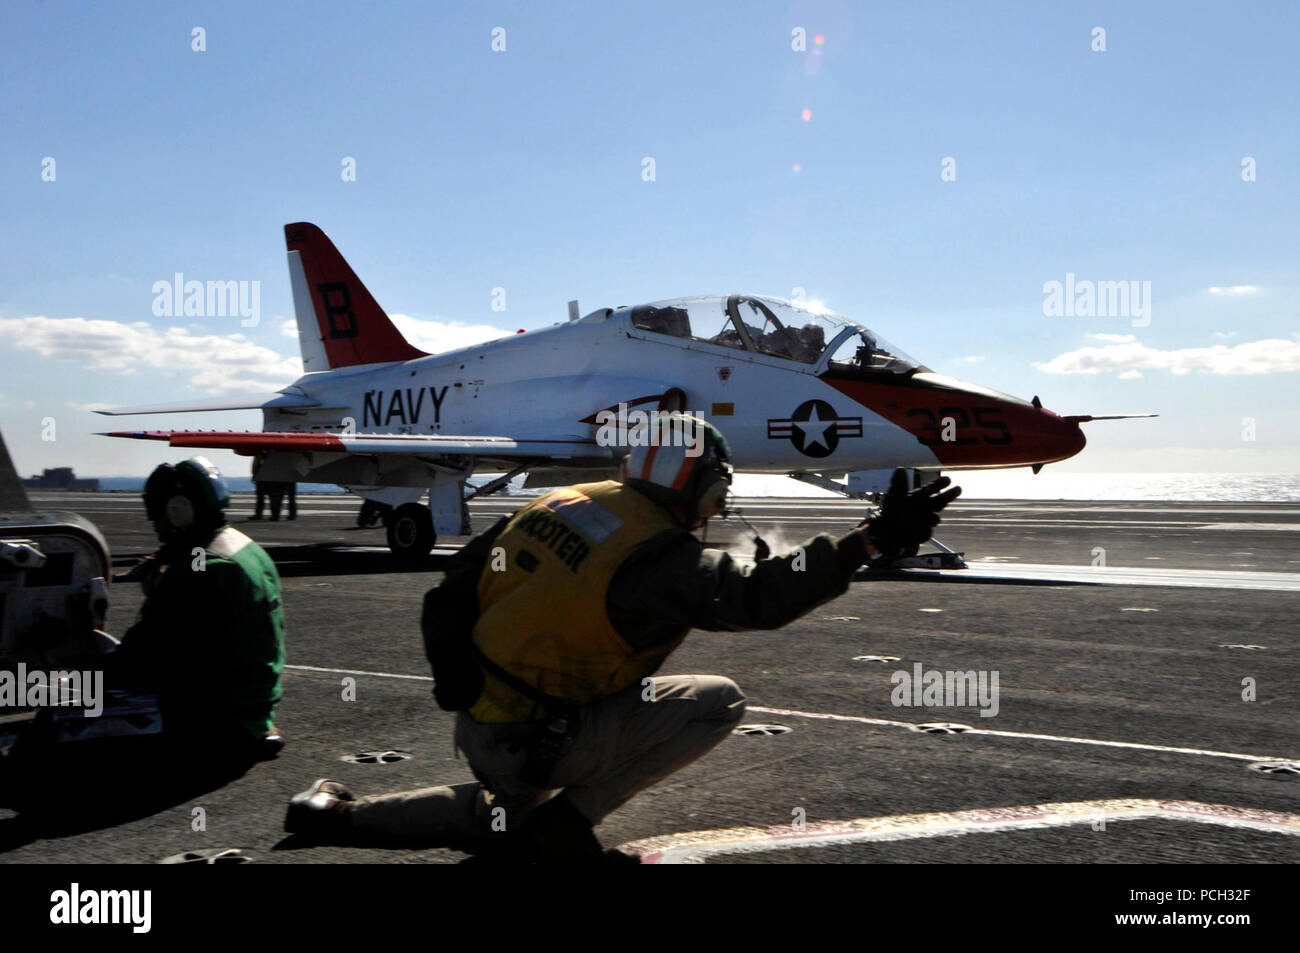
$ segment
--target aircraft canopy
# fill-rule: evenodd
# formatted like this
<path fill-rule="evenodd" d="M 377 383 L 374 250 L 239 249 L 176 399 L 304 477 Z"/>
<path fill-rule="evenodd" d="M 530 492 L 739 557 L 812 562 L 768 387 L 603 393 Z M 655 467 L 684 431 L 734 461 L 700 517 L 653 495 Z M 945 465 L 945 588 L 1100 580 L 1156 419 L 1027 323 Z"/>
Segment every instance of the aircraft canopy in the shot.
<path fill-rule="evenodd" d="M 807 364 L 817 364 L 828 351 L 835 364 L 880 373 L 903 374 L 929 370 L 869 330 L 825 308 L 815 301 L 797 301 L 750 295 L 692 297 L 666 300 L 630 308 L 631 324 L 641 330 L 761 353 Z"/>

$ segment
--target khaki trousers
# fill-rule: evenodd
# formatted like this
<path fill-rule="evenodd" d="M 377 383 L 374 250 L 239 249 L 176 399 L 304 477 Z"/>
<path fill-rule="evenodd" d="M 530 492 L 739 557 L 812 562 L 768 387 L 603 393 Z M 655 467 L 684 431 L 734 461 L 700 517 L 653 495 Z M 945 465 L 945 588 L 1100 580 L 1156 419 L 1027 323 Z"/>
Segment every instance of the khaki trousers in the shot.
<path fill-rule="evenodd" d="M 455 737 L 478 781 L 358 799 L 351 814 L 357 830 L 366 834 L 430 840 L 476 838 L 518 829 L 529 813 L 561 788 L 570 802 L 594 825 L 637 793 L 686 766 L 720 743 L 743 718 L 746 698 L 734 682 L 718 676 L 686 675 L 653 678 L 652 691 L 638 684 L 581 710 L 577 727 L 561 749 L 546 789 L 528 784 L 518 778 L 527 758 L 527 742 L 536 735 L 536 727 L 519 725 L 480 725 L 462 711 L 457 718 Z"/>

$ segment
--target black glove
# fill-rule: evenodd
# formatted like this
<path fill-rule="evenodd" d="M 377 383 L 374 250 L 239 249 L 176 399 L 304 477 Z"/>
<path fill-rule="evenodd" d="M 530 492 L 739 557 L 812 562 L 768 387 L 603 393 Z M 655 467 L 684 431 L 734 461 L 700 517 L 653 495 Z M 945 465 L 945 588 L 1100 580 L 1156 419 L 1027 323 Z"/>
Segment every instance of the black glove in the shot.
<path fill-rule="evenodd" d="M 926 485 L 908 492 L 908 472 L 901 468 L 894 470 L 889 489 L 882 501 L 879 514 L 867 523 L 867 537 L 880 553 L 882 562 L 915 553 L 917 547 L 931 538 L 934 529 L 940 522 L 939 512 L 962 493 L 960 486 L 945 490 L 952 483 L 948 477 L 941 477 Z"/>

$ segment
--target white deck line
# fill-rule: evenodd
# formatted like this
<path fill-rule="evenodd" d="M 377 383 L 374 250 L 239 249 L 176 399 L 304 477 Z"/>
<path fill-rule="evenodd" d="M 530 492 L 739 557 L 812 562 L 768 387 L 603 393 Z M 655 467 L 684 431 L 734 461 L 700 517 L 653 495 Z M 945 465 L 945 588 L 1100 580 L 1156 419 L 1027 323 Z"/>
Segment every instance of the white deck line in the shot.
<path fill-rule="evenodd" d="M 1036 733 L 972 728 L 962 735 L 984 735 L 1062 743 L 1082 744 L 1095 746 L 1149 751 L 1170 754 L 1216 757 L 1253 762 L 1291 760 L 1280 756 L 1250 754 L 1194 748 Z M 921 723 L 857 716 L 810 712 L 761 706 L 748 706 L 746 711 L 767 714 L 916 730 Z M 432 682 L 432 677 L 406 674 L 285 664 L 286 670 L 331 674 L 383 678 L 411 681 Z"/>
<path fill-rule="evenodd" d="M 808 823 L 800 830 L 792 824 L 761 828 L 740 828 L 687 832 L 635 841 L 622 848 L 641 855 L 643 864 L 701 864 L 711 857 L 730 854 L 832 846 L 841 844 L 900 841 L 935 837 L 1089 825 L 1100 832 L 1104 823 L 1162 819 L 1300 837 L 1300 815 L 1190 801 L 1147 799 L 1110 799 L 878 817 Z"/>

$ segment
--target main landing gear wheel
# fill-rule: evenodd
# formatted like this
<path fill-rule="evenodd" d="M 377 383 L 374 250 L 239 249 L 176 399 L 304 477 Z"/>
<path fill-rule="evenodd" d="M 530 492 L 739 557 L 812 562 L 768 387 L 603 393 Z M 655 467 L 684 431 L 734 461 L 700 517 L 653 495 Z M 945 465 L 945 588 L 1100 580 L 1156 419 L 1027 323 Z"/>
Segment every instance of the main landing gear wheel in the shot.
<path fill-rule="evenodd" d="M 420 559 L 430 552 L 436 540 L 431 511 L 427 506 L 416 503 L 406 503 L 397 507 L 387 521 L 387 542 L 393 554 L 403 559 Z"/>

